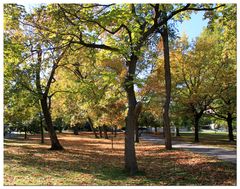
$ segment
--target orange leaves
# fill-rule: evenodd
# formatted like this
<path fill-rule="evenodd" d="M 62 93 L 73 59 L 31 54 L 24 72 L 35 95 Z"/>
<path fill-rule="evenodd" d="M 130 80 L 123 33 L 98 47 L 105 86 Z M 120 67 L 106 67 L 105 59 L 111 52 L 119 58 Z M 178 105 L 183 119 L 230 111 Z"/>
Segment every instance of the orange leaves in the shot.
<path fill-rule="evenodd" d="M 83 132 L 79 135 L 65 134 L 59 134 L 59 139 L 65 148 L 65 151 L 57 152 L 47 150 L 48 145 L 39 145 L 40 135 L 31 136 L 26 142 L 20 140 L 6 141 L 4 156 L 4 184 L 7 185 L 232 185 L 236 184 L 236 166 L 229 163 L 223 163 L 219 160 L 187 151 L 177 150 L 165 151 L 164 146 L 141 141 L 136 146 L 136 151 L 139 169 L 142 173 L 134 177 L 129 177 L 122 171 L 124 166 L 124 134 L 118 134 L 113 143 L 113 151 L 111 147 L 111 140 L 103 139 L 95 139 L 92 133 Z M 49 142 L 49 138 L 45 141 Z"/>

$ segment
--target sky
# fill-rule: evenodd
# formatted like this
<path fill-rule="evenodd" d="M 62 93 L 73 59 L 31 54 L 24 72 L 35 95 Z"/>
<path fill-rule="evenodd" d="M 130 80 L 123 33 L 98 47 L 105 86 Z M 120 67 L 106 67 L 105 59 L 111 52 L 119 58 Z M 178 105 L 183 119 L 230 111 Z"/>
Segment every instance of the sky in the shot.
<path fill-rule="evenodd" d="M 204 13 L 205 12 L 201 11 L 196 13 L 192 13 L 191 15 L 191 19 L 190 20 L 186 20 L 181 23 L 179 23 L 177 24 L 177 28 L 179 31 L 178 33 L 180 37 L 183 34 L 181 33 L 186 33 L 189 38 L 190 42 L 191 41 L 197 37 L 198 36 L 199 36 L 203 29 L 203 27 L 207 26 L 207 20 L 203 20 L 203 17 Z M 20 3 L 25 6 L 26 10 L 29 11 L 34 7 L 40 5 L 36 3 Z"/>
<path fill-rule="evenodd" d="M 199 36 L 203 29 L 203 28 L 207 26 L 207 20 L 203 20 L 203 18 L 204 12 L 198 12 L 195 14 L 196 13 L 192 13 L 191 18 L 190 20 L 186 20 L 182 22 L 184 23 L 180 23 L 176 24 L 178 25 L 177 27 L 179 31 L 179 34 L 181 37 L 182 33 L 186 33 L 188 36 L 190 41 L 191 41 L 197 37 L 198 36 Z"/>

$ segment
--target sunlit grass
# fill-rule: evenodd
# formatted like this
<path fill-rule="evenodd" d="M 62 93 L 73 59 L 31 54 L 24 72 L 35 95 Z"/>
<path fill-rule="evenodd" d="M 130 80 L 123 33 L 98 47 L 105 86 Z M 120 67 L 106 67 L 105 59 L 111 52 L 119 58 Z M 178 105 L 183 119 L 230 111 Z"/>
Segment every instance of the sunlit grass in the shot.
<path fill-rule="evenodd" d="M 229 142 L 228 135 L 228 133 L 226 132 L 203 132 L 201 133 L 200 131 L 199 136 L 199 140 L 200 140 L 199 144 L 204 145 L 209 145 L 223 148 L 231 150 L 236 149 L 236 141 L 232 142 Z M 181 136 L 179 137 L 173 136 L 173 140 L 189 142 L 191 143 L 194 142 L 194 133 L 180 133 Z"/>

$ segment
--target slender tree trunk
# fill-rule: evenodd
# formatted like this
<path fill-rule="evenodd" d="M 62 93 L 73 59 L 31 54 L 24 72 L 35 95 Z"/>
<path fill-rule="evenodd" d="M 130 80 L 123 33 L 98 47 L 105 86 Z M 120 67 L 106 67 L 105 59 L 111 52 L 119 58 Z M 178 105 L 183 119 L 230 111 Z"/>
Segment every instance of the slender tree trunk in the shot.
<path fill-rule="evenodd" d="M 232 121 L 233 119 L 231 114 L 229 112 L 228 114 L 227 121 L 228 127 L 228 131 L 229 141 L 234 141 L 233 129 L 232 125 Z"/>
<path fill-rule="evenodd" d="M 40 111 L 40 123 L 41 137 L 41 142 L 43 145 L 44 141 L 44 129 L 42 120 L 43 116 L 42 118 L 42 114 Z"/>
<path fill-rule="evenodd" d="M 60 143 L 58 139 L 55 131 L 53 125 L 51 116 L 48 106 L 47 102 L 47 98 L 43 96 L 43 98 L 41 100 L 41 104 L 42 110 L 45 120 L 47 127 L 51 142 L 51 146 L 50 150 L 63 150 L 63 148 Z"/>
<path fill-rule="evenodd" d="M 115 126 L 114 129 L 114 137 L 118 136 L 117 135 L 117 126 Z"/>
<path fill-rule="evenodd" d="M 155 125 L 154 129 L 156 135 L 157 133 L 157 127 Z"/>
<path fill-rule="evenodd" d="M 180 131 L 178 127 L 176 127 L 176 136 L 180 136 Z"/>
<path fill-rule="evenodd" d="M 127 61 L 128 70 L 128 74 L 125 80 L 125 89 L 127 94 L 128 104 L 128 111 L 126 121 L 125 143 L 125 169 L 131 174 L 129 175 L 134 175 L 138 171 L 138 167 L 136 157 L 135 147 L 134 140 L 134 131 L 136 127 L 136 112 L 135 114 L 136 99 L 134 90 L 133 79 L 135 74 L 137 58 L 137 57 L 133 55 L 132 54 L 131 59 L 128 63 Z"/>
<path fill-rule="evenodd" d="M 74 135 L 79 135 L 78 130 L 78 125 L 73 127 Z"/>
<path fill-rule="evenodd" d="M 195 132 L 194 130 L 195 134 L 195 137 L 194 142 L 197 142 L 195 143 L 199 142 L 199 123 L 200 117 L 197 115 L 195 115 L 194 118 L 194 126 Z"/>
<path fill-rule="evenodd" d="M 24 138 L 26 141 L 27 137 L 27 127 L 25 125 L 24 130 Z"/>
<path fill-rule="evenodd" d="M 95 130 L 93 126 L 93 125 L 92 121 L 90 117 L 88 117 L 88 119 L 91 129 L 93 132 L 95 136 L 95 138 L 99 138 L 96 131 Z"/>
<path fill-rule="evenodd" d="M 169 51 L 168 32 L 168 28 L 166 23 L 164 26 L 163 24 L 163 30 L 161 33 L 163 41 L 164 59 L 165 80 L 165 82 L 166 98 L 164 106 L 163 119 L 165 130 L 164 128 L 165 136 L 165 147 L 167 150 L 171 150 L 172 148 L 171 135 L 170 122 L 169 113 L 169 109 L 171 94 L 171 79 L 170 64 Z"/>
<path fill-rule="evenodd" d="M 104 137 L 105 139 L 109 139 L 107 132 L 107 127 L 104 123 L 103 127 Z"/>
<path fill-rule="evenodd" d="M 100 138 L 103 138 L 102 132 L 102 128 L 103 127 L 99 126 L 99 132 Z"/>

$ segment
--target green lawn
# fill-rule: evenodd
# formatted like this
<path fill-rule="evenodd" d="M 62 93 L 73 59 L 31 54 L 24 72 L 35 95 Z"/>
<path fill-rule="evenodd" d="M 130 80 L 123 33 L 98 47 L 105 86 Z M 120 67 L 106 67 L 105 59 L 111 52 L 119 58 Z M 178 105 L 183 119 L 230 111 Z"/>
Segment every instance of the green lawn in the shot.
<path fill-rule="evenodd" d="M 236 164 L 228 163 L 206 156 L 197 154 L 187 151 L 177 150 L 166 151 L 163 146 L 141 141 L 136 147 L 138 164 L 140 171 L 137 176 L 131 177 L 123 170 L 124 164 L 124 146 L 123 135 L 119 135 L 114 141 L 114 149 L 112 149 L 110 140 L 104 139 L 95 139 L 91 134 L 85 133 L 77 136 L 69 134 L 60 134 L 59 138 L 65 149 L 64 151 L 49 151 L 49 139 L 44 145 L 40 144 L 40 140 L 39 136 L 32 136 L 27 140 L 20 139 L 16 140 L 4 140 L 4 185 L 175 185 L 236 185 Z"/>
<path fill-rule="evenodd" d="M 229 149 L 236 149 L 236 141 L 232 142 L 229 142 L 228 135 L 228 133 L 226 132 L 200 132 L 199 135 L 199 140 L 200 140 L 199 144 L 206 145 L 210 145 L 224 148 Z M 174 136 L 173 139 L 173 140 L 189 142 L 194 142 L 194 133 L 180 133 L 181 136 L 179 137 Z M 236 134 L 233 135 L 236 136 Z"/>

